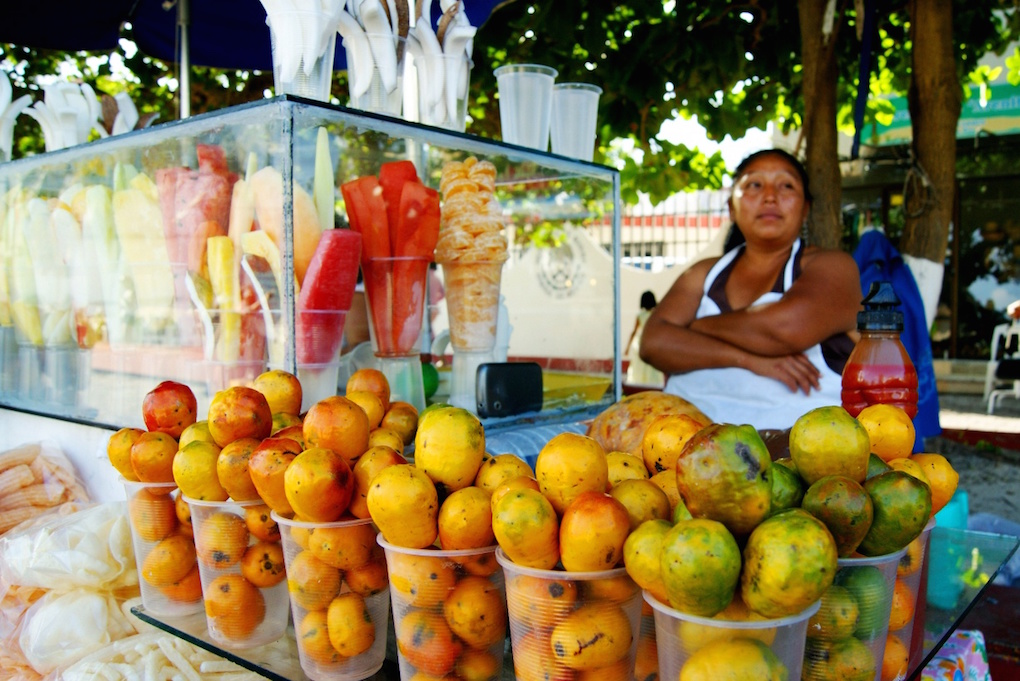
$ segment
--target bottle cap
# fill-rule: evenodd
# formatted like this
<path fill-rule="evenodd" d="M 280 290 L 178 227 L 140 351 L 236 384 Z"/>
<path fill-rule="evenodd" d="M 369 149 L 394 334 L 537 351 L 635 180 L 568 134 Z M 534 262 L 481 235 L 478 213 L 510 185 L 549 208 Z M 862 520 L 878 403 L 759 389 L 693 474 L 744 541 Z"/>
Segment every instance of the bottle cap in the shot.
<path fill-rule="evenodd" d="M 902 331 L 904 326 L 903 313 L 899 308 L 900 301 L 895 292 L 891 283 L 887 281 L 872 282 L 869 292 L 862 301 L 864 308 L 857 316 L 858 327 L 859 331 Z"/>

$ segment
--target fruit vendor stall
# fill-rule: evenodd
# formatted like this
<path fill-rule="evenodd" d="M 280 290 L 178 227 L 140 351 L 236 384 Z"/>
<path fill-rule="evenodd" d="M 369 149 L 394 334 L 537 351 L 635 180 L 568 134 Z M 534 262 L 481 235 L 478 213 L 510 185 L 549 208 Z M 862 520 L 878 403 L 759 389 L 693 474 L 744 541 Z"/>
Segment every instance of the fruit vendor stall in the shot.
<path fill-rule="evenodd" d="M 281 97 L 0 166 L 0 532 L 0 668 L 12 678 L 362 679 L 661 678 L 901 678 L 920 672 L 980 591 L 980 586 L 928 603 L 925 582 L 939 560 L 979 550 L 989 575 L 1017 548 L 1015 540 L 932 529 L 931 517 L 952 496 L 956 474 L 940 456 L 912 454 L 911 421 L 895 411 L 865 409 L 856 418 L 836 407 L 804 414 L 789 434 L 789 457 L 771 452 L 753 427 L 711 422 L 694 404 L 654 391 L 621 398 L 618 258 L 597 277 L 551 268 L 539 273 L 518 238 L 538 223 L 557 222 L 578 250 L 585 221 L 609 221 L 618 235 L 619 177 L 614 169 L 384 117 Z M 426 398 L 421 361 L 431 348 L 426 301 L 432 263 L 445 287 L 451 392 Z M 359 272 L 372 323 L 372 360 L 361 367 L 340 351 Z M 506 336 L 505 362 L 496 354 L 501 298 L 510 318 L 566 340 L 534 348 L 535 333 Z M 575 304 L 547 305 L 540 292 L 569 299 L 564 289 L 581 290 Z M 584 208 L 567 219 L 552 213 L 558 198 Z"/>

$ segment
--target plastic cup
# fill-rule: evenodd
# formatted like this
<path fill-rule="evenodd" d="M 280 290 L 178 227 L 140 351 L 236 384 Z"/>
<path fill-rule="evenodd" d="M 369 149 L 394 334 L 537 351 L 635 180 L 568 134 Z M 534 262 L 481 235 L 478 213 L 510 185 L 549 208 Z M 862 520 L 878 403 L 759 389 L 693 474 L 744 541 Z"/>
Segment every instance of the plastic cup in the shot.
<path fill-rule="evenodd" d="M 800 679 L 808 620 L 819 610 L 820 600 L 799 613 L 783 618 L 734 621 L 690 615 L 671 608 L 646 591 L 644 597 L 654 610 L 656 638 L 660 678 L 678 679 L 688 661 L 706 658 L 725 661 L 724 653 L 714 654 L 713 650 L 724 644 L 743 639 L 761 642 L 768 646 L 787 673 L 783 678 Z M 722 669 L 715 667 L 722 674 Z"/>
<path fill-rule="evenodd" d="M 400 678 L 404 681 L 423 675 L 432 678 L 444 678 L 458 666 L 469 666 L 481 681 L 496 681 L 501 678 L 507 619 L 503 574 L 495 560 L 496 546 L 479 549 L 451 550 L 403 548 L 386 542 L 380 533 L 376 539 L 386 552 Z"/>
<path fill-rule="evenodd" d="M 445 294 L 449 320 L 450 342 L 456 352 L 490 352 L 495 346 L 499 304 L 501 273 L 505 258 L 500 260 L 474 261 L 454 261 L 442 262 Z"/>
<path fill-rule="evenodd" d="M 290 586 L 290 607 L 295 629 L 300 663 L 305 674 L 314 681 L 353 681 L 370 677 L 382 667 L 386 651 L 390 604 L 385 563 L 382 552 L 375 544 L 376 532 L 370 519 L 317 523 L 302 522 L 285 518 L 274 512 L 270 516 L 279 524 Z M 338 626 L 352 621 L 355 626 Z M 338 624 L 331 630 L 331 621 Z"/>
<path fill-rule="evenodd" d="M 551 120 L 551 148 L 554 153 L 576 159 L 591 162 L 593 158 L 597 124 L 599 98 L 602 92 L 600 87 L 585 83 L 558 83 L 553 86 Z"/>
<path fill-rule="evenodd" d="M 822 598 L 821 608 L 809 623 L 801 678 L 805 681 L 813 681 L 831 678 L 832 673 L 846 664 L 853 664 L 857 669 L 874 668 L 874 680 L 880 679 L 897 569 L 908 548 L 904 548 L 896 552 L 875 557 L 851 558 L 839 558 L 834 584 L 846 591 L 829 593 Z M 858 613 L 855 626 L 848 616 L 855 604 Z"/>
<path fill-rule="evenodd" d="M 548 148 L 552 103 L 553 83 L 559 71 L 548 66 L 533 64 L 510 64 L 494 69 L 498 87 L 501 131 L 503 141 L 544 151 Z"/>
<path fill-rule="evenodd" d="M 285 634 L 288 621 L 288 598 L 283 550 L 279 541 L 263 541 L 251 532 L 246 517 L 246 509 L 264 505 L 261 500 L 241 502 L 225 501 L 221 502 L 203 501 L 184 497 L 191 510 L 202 590 L 205 595 L 206 621 L 210 637 L 224 647 L 240 649 L 250 648 L 273 642 Z"/>
<path fill-rule="evenodd" d="M 133 546 L 138 570 L 141 599 L 146 612 L 160 616 L 174 617 L 194 614 L 204 610 L 193 539 L 183 531 L 175 510 L 175 494 L 177 487 L 175 483 L 154 483 L 134 482 L 121 478 L 127 499 Z"/>
<path fill-rule="evenodd" d="M 901 560 L 897 570 L 897 581 L 903 583 L 905 588 L 909 591 L 913 614 L 907 624 L 895 630 L 890 627 L 889 635 L 895 635 L 906 647 L 909 653 L 908 669 L 915 668 L 921 657 L 924 639 L 925 613 L 925 598 L 918 598 L 919 594 L 923 594 L 926 586 L 925 577 L 927 573 L 925 565 L 931 531 L 936 525 L 933 517 L 918 537 L 907 547 L 907 552 Z"/>
<path fill-rule="evenodd" d="M 406 39 L 396 37 L 392 34 L 380 34 L 368 33 L 367 36 L 371 51 L 366 53 L 352 47 L 346 40 L 342 41 L 346 53 L 350 94 L 350 106 L 357 109 L 397 117 L 401 116 L 403 101 L 403 86 L 404 56 L 406 52 Z M 378 51 L 385 51 L 388 56 L 383 59 L 379 58 Z M 363 66 L 369 58 L 372 66 Z M 380 69 L 380 63 L 385 64 L 384 68 Z"/>
<path fill-rule="evenodd" d="M 515 564 L 500 549 L 495 555 L 504 571 L 513 659 L 517 678 L 572 678 L 575 674 L 594 679 L 633 678 L 639 636 L 642 605 L 641 591 L 622 568 L 596 572 L 571 572 L 530 568 Z"/>
<path fill-rule="evenodd" d="M 402 357 L 418 353 L 417 345 L 420 340 L 425 299 L 426 279 L 430 259 L 423 257 L 406 256 L 402 257 L 370 258 L 362 261 L 363 279 L 373 333 L 376 355 L 380 357 Z"/>
<path fill-rule="evenodd" d="M 203 371 L 205 378 L 207 395 L 211 398 L 218 392 L 234 386 L 246 386 L 264 371 L 265 363 L 261 360 L 229 362 L 209 361 L 203 362 Z"/>
<path fill-rule="evenodd" d="M 460 56 L 451 56 L 440 54 L 424 54 L 413 58 L 417 88 L 418 122 L 429 125 L 459 132 L 464 132 L 468 97 L 468 88 L 472 63 L 465 54 Z"/>
<path fill-rule="evenodd" d="M 275 11 L 266 18 L 270 28 L 275 92 L 279 95 L 290 94 L 325 102 L 329 99 L 336 43 L 335 28 L 327 26 L 327 14 L 313 11 Z M 315 28 L 310 35 L 303 30 L 306 26 Z"/>
<path fill-rule="evenodd" d="M 633 679 L 643 681 L 650 678 L 659 679 L 659 665 L 655 618 L 653 609 L 647 601 L 643 602 L 639 629 L 640 629 Z"/>

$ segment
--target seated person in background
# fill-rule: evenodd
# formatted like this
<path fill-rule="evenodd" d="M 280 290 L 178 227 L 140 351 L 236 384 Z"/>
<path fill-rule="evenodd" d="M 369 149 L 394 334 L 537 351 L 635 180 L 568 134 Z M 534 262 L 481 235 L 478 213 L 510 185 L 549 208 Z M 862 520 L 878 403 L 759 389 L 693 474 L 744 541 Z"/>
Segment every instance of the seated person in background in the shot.
<path fill-rule="evenodd" d="M 752 153 L 737 167 L 729 206 L 731 220 L 745 241 L 720 257 L 699 261 L 681 275 L 647 320 L 641 343 L 641 358 L 669 375 L 665 391 L 687 399 L 717 422 L 753 425 L 760 430 L 789 428 L 802 413 L 819 406 L 840 405 L 841 373 L 856 339 L 856 314 L 860 307 L 861 293 L 858 268 L 849 253 L 804 245 L 799 234 L 809 213 L 811 198 L 806 171 L 797 159 L 783 150 L 771 149 Z"/>

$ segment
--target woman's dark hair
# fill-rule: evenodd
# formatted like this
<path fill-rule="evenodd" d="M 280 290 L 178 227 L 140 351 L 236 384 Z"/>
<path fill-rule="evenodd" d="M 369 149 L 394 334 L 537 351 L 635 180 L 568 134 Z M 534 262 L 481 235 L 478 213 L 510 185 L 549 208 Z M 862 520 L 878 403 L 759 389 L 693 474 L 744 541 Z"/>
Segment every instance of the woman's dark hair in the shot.
<path fill-rule="evenodd" d="M 756 160 L 768 155 L 772 155 L 777 156 L 787 161 L 796 171 L 802 182 L 805 198 L 808 202 L 812 201 L 812 197 L 809 186 L 808 174 L 802 162 L 793 155 L 783 149 L 775 148 L 761 150 L 754 152 L 742 160 L 734 172 L 733 180 L 734 185 L 746 171 L 749 165 Z"/>
<path fill-rule="evenodd" d="M 650 310 L 656 306 L 657 302 L 656 298 L 653 292 L 647 289 L 642 295 L 640 301 L 641 309 Z"/>

